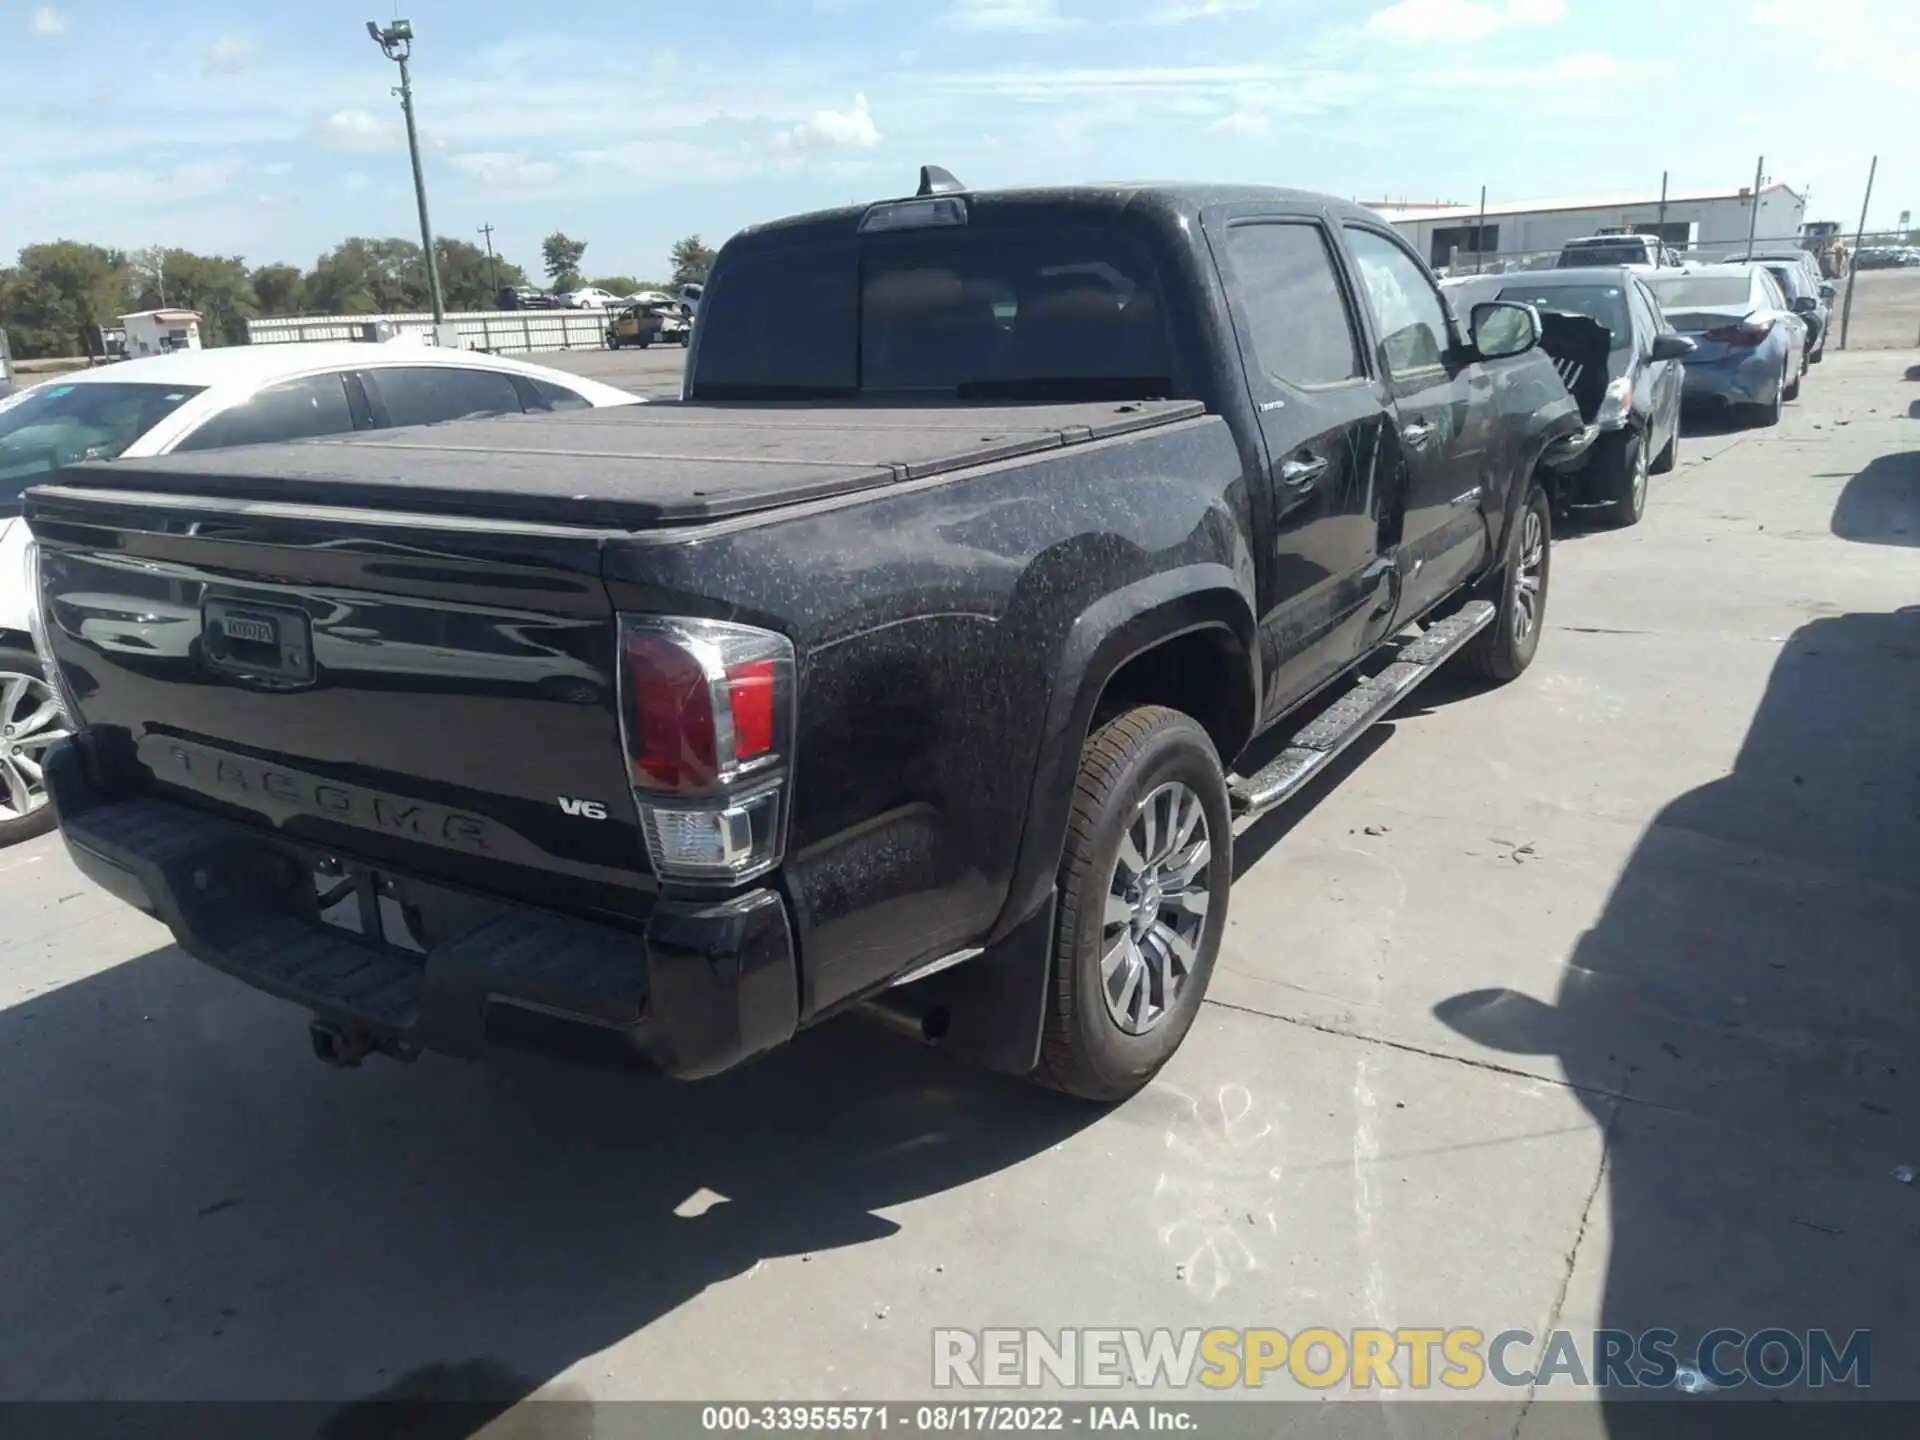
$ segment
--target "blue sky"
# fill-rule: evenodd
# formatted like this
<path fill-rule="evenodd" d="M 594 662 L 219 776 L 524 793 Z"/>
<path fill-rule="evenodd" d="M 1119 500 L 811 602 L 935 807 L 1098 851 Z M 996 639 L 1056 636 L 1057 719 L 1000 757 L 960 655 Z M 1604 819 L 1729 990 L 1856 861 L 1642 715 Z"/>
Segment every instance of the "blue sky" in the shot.
<path fill-rule="evenodd" d="M 754 218 L 909 191 L 917 164 L 938 161 L 974 185 L 1122 178 L 1215 178 L 1291 184 L 1359 198 L 1494 199 L 1656 192 L 1663 167 L 1677 190 L 1743 186 L 1762 152 L 1771 177 L 1812 190 L 1812 216 L 1856 220 L 1870 153 L 1882 151 L 1875 218 L 1920 208 L 1920 0 L 919 0 L 709 0 L 696 4 L 407 0 L 418 35 L 415 73 L 435 229 L 472 240 L 488 221 L 504 254 L 536 270 L 540 236 L 558 227 L 588 242 L 587 272 L 661 275 L 671 240 L 696 230 L 715 243 Z M 365 18 L 392 19 L 392 0 L 0 0 L 0 260 L 31 241 L 67 236 L 128 248 L 158 243 L 305 265 L 341 236 L 415 233 L 394 69 L 365 36 Z"/>

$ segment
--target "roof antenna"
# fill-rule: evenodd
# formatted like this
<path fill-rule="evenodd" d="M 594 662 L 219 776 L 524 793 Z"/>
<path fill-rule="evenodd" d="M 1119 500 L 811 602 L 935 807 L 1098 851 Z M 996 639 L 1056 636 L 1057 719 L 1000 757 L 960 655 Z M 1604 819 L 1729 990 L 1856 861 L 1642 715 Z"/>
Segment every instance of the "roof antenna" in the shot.
<path fill-rule="evenodd" d="M 966 186 L 950 172 L 939 166 L 930 165 L 921 167 L 919 185 L 916 196 L 923 197 L 966 192 Z"/>

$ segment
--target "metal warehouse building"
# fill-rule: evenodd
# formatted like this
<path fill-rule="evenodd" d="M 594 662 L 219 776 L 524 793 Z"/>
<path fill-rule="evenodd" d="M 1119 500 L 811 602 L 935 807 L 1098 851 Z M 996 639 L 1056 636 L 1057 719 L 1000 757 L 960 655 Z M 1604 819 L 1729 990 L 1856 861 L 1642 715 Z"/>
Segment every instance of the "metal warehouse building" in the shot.
<path fill-rule="evenodd" d="M 1484 231 L 1478 204 L 1361 202 L 1390 221 L 1437 268 L 1456 263 L 1456 254 L 1513 257 L 1554 252 L 1571 239 L 1606 233 L 1656 233 L 1677 249 L 1742 245 L 1747 239 L 1756 199 L 1747 187 L 1733 192 L 1675 192 L 1667 196 L 1606 200 L 1554 200 L 1489 204 L 1484 211 Z M 1797 242 L 1807 206 L 1804 197 L 1783 183 L 1762 186 L 1752 233 L 1761 240 Z"/>

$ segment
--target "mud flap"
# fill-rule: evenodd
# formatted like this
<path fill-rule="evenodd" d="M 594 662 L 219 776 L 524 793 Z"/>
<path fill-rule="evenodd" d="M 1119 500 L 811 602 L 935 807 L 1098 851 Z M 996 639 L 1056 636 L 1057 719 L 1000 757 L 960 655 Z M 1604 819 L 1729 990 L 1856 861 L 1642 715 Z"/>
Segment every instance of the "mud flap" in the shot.
<path fill-rule="evenodd" d="M 1050 887 L 1040 908 L 976 958 L 888 994 L 890 1010 L 910 1009 L 931 1020 L 927 1037 L 934 1046 L 977 1068 L 1024 1076 L 1037 1066 L 1050 989 L 1057 892 Z"/>

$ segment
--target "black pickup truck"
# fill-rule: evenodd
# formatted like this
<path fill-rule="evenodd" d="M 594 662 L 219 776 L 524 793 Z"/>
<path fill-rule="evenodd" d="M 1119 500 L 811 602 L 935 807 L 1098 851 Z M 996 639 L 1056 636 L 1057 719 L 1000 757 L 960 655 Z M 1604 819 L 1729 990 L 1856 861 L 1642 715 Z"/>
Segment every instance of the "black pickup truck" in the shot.
<path fill-rule="evenodd" d="M 79 731 L 48 754 L 45 777 L 73 860 L 102 886 L 167 923 L 189 954 L 311 1011 L 321 1058 L 478 1052 L 483 1040 L 611 1045 L 682 1078 L 719 1072 L 842 1010 L 867 1005 L 972 1060 L 1101 1100 L 1133 1092 L 1169 1057 L 1196 1015 L 1226 922 L 1233 821 L 1277 805 L 1450 656 L 1497 682 L 1525 670 L 1541 637 L 1549 576 L 1549 507 L 1539 477 L 1591 438 L 1524 305 L 1479 304 L 1462 332 L 1417 256 L 1372 213 L 1317 195 L 1262 188 L 1123 186 L 970 193 L 931 169 L 915 197 L 784 220 L 735 236 L 715 263 L 679 403 L 512 418 L 72 468 L 29 494 L 41 652 Z"/>

